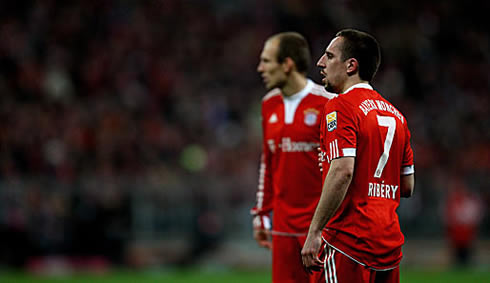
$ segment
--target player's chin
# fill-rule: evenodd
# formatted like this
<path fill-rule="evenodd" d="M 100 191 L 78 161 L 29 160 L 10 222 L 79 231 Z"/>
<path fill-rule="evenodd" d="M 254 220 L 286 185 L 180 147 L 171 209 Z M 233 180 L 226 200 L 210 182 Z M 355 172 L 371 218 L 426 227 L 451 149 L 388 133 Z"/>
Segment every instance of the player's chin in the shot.
<path fill-rule="evenodd" d="M 325 90 L 327 90 L 329 92 L 335 93 L 335 91 L 332 85 L 328 83 L 328 80 L 325 84 Z"/>
<path fill-rule="evenodd" d="M 276 88 L 276 84 L 274 82 L 270 81 L 264 81 L 265 88 L 268 90 L 272 90 L 272 89 Z"/>
<path fill-rule="evenodd" d="M 280 88 L 283 84 L 282 81 L 278 80 L 274 80 L 268 79 L 270 80 L 264 81 L 265 86 L 267 90 L 271 90 L 276 88 Z"/>

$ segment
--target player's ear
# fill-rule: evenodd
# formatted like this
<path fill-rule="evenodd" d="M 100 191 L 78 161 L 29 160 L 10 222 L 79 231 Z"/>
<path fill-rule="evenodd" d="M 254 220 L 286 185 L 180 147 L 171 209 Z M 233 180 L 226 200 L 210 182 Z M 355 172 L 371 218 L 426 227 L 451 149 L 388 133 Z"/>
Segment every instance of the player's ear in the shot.
<path fill-rule="evenodd" d="M 351 75 L 359 71 L 359 64 L 357 59 L 353 58 L 350 58 L 345 61 L 345 62 L 347 69 L 347 74 L 350 75 Z"/>
<path fill-rule="evenodd" d="M 283 69 L 285 73 L 290 73 L 295 67 L 295 63 L 290 57 L 286 57 L 284 60 L 283 64 Z"/>

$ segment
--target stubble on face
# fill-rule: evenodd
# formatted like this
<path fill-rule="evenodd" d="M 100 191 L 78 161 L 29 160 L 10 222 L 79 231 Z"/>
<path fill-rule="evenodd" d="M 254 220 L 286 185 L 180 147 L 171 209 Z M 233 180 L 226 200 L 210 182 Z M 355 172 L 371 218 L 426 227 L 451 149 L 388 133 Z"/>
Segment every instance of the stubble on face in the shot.
<path fill-rule="evenodd" d="M 333 93 L 337 93 L 336 92 L 332 85 L 327 81 L 324 87 L 326 91 Z"/>
<path fill-rule="evenodd" d="M 342 72 L 341 47 L 342 41 L 340 37 L 336 37 L 331 41 L 326 50 L 323 73 L 325 77 L 324 82 L 326 90 L 333 93 L 341 93 L 342 76 Z"/>

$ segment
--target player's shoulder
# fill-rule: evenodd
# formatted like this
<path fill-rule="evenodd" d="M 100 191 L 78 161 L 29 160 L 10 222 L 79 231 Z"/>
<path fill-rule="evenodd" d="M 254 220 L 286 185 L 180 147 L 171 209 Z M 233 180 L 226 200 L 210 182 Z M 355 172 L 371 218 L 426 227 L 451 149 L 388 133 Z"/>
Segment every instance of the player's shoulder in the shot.
<path fill-rule="evenodd" d="M 352 101 L 352 97 L 348 95 L 344 94 L 338 94 L 328 100 L 324 107 L 324 111 L 328 112 L 337 111 L 341 111 L 345 113 L 350 112 L 352 112 L 355 107 L 354 106 L 355 103 Z"/>
<path fill-rule="evenodd" d="M 378 92 L 376 92 L 378 96 L 377 104 L 378 108 L 382 108 L 381 109 L 389 112 L 396 117 L 398 117 L 401 122 L 406 125 L 406 118 L 400 109 L 390 101 L 383 96 Z M 383 101 L 383 103 L 379 103 L 379 101 Z"/>
<path fill-rule="evenodd" d="M 324 87 L 316 83 L 313 83 L 313 85 L 310 91 L 310 94 L 329 100 L 337 96 L 336 94 L 326 91 Z"/>
<path fill-rule="evenodd" d="M 343 93 L 337 96 L 336 101 L 337 99 L 338 103 L 342 103 L 348 105 L 356 105 L 360 103 L 362 101 L 366 99 L 372 99 L 380 95 L 376 91 L 371 88 L 363 87 L 356 87 Z"/>
<path fill-rule="evenodd" d="M 344 103 L 345 99 L 346 101 L 346 96 L 343 94 L 335 94 L 334 96 L 329 99 L 326 105 L 328 104 L 331 105 L 335 105 L 339 103 Z"/>
<path fill-rule="evenodd" d="M 281 93 L 281 90 L 279 88 L 275 88 L 271 90 L 262 98 L 262 103 L 264 103 L 268 101 L 273 100 L 273 98 L 275 98 L 280 97 Z"/>

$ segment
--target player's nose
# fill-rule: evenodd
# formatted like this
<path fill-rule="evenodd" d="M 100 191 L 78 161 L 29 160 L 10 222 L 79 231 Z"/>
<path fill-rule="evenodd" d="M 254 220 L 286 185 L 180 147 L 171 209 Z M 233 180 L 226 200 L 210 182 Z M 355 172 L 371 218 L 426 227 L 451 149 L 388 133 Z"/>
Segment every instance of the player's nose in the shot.
<path fill-rule="evenodd" d="M 261 73 L 262 71 L 263 73 L 263 68 L 261 63 L 260 62 L 257 66 L 257 69 L 256 67 L 257 72 Z"/>
<path fill-rule="evenodd" d="M 319 67 L 324 68 L 325 66 L 324 61 L 325 55 L 326 54 L 322 55 L 319 59 L 316 64 L 318 68 Z"/>

